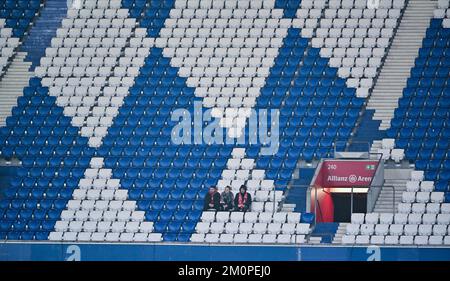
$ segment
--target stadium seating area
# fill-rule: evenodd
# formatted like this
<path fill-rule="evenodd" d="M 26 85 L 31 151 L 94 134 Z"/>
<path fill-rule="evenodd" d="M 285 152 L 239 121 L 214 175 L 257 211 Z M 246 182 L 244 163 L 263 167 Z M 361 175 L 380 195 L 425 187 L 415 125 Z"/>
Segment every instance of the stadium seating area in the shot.
<path fill-rule="evenodd" d="M 367 0 L 239 0 L 222 1 L 188 0 L 86 0 L 68 10 L 28 86 L 0 132 L 0 151 L 3 158 L 19 158 L 22 164 L 0 203 L 0 239 L 70 241 L 118 242 L 273 243 L 307 243 L 314 221 L 314 214 L 280 211 L 287 189 L 299 159 L 308 162 L 331 156 L 335 147 L 343 150 L 355 127 L 382 65 L 405 6 L 405 0 L 381 0 L 378 9 L 367 8 Z M 450 204 L 449 187 L 450 161 L 448 157 L 449 118 L 448 87 L 449 9 L 447 1 L 439 1 L 440 8 L 435 14 L 392 123 L 383 144 L 383 158 L 399 162 L 406 158 L 417 166 L 396 214 L 354 214 L 342 242 L 346 244 L 401 244 L 434 245 L 449 244 Z M 175 109 L 184 109 L 192 115 L 196 101 L 211 111 L 211 116 L 219 119 L 228 137 L 234 139 L 250 132 L 247 125 L 253 109 L 279 109 L 279 143 L 277 154 L 268 156 L 261 153 L 263 144 L 175 144 L 171 141 L 172 130 L 176 123 L 170 116 Z M 7 62 L 20 39 L 26 31 L 40 5 L 40 1 L 1 1 L 0 19 L 2 60 Z M 235 193 L 244 183 L 253 197 L 251 212 L 203 212 L 204 197 L 209 186 L 217 186 L 220 191 L 230 185 Z"/>
<path fill-rule="evenodd" d="M 0 3 L 0 18 L 4 20 L 4 26 L 11 29 L 10 32 L 10 36 L 17 38 L 22 38 L 32 22 L 41 5 L 41 0 L 33 0 L 27 1 L 23 0 L 19 1 L 7 0 L 2 0 Z M 9 33 L 8 30 L 4 32 Z"/>
<path fill-rule="evenodd" d="M 2 0 L 0 3 L 0 46 L 1 50 L 0 55 L 0 76 L 3 75 L 11 58 L 14 54 L 16 49 L 19 45 L 20 41 L 31 24 L 40 7 L 41 3 L 39 0 L 25 1 Z"/>
<path fill-rule="evenodd" d="M 395 138 L 395 147 L 405 150 L 405 158 L 414 163 L 417 170 L 425 171 L 424 176 L 426 180 L 436 180 L 438 185 L 446 187 L 446 183 L 450 180 L 450 165 L 448 151 L 448 140 L 450 136 L 450 131 L 448 121 L 449 113 L 448 109 L 450 105 L 447 99 L 449 94 L 448 78 L 449 68 L 449 29 L 443 26 L 443 21 L 449 18 L 440 19 L 436 18 L 431 21 L 431 25 L 423 42 L 423 46 L 420 50 L 415 66 L 411 71 L 411 76 L 404 91 L 392 123 L 392 128 L 386 132 L 388 137 Z M 446 5 L 436 11 L 442 11 L 448 10 L 448 2 Z"/>
<path fill-rule="evenodd" d="M 404 158 L 415 165 L 415 170 L 411 174 L 411 180 L 406 183 L 406 191 L 402 193 L 402 202 L 397 207 L 397 214 L 391 214 L 355 214 L 352 218 L 352 224 L 348 225 L 346 233 L 342 243 L 351 244 L 355 243 L 360 244 L 441 245 L 450 245 L 450 239 L 448 227 L 450 223 L 450 217 L 449 213 L 450 203 L 449 183 L 450 177 L 450 164 L 448 155 L 450 131 L 449 122 L 449 109 L 450 105 L 447 99 L 450 92 L 448 84 L 449 74 L 449 55 L 450 31 L 448 24 L 449 15 L 448 11 L 449 5 L 448 1 L 439 1 L 438 6 L 434 13 L 435 17 L 427 31 L 410 77 L 404 90 L 387 135 L 390 139 L 383 139 L 383 148 L 379 150 L 383 155 L 385 160 L 390 158 L 398 162 Z"/>

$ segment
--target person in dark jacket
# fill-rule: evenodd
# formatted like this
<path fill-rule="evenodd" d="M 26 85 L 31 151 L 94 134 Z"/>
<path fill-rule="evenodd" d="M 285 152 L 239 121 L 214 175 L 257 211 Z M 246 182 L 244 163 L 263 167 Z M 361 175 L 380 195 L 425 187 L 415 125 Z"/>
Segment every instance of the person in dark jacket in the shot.
<path fill-rule="evenodd" d="M 252 199 L 250 194 L 247 191 L 247 187 L 244 185 L 243 184 L 240 188 L 239 192 L 240 193 L 236 194 L 234 202 L 235 210 L 238 211 L 245 212 L 249 210 L 251 206 Z"/>
<path fill-rule="evenodd" d="M 233 205 L 234 201 L 233 194 L 231 191 L 231 187 L 230 186 L 226 186 L 224 191 L 221 195 L 221 200 L 222 210 L 225 211 L 229 211 L 233 210 Z"/>
<path fill-rule="evenodd" d="M 216 187 L 211 187 L 210 186 L 209 191 L 205 198 L 204 206 L 204 210 L 214 210 L 219 211 L 221 207 L 220 202 L 220 193 L 218 192 Z"/>

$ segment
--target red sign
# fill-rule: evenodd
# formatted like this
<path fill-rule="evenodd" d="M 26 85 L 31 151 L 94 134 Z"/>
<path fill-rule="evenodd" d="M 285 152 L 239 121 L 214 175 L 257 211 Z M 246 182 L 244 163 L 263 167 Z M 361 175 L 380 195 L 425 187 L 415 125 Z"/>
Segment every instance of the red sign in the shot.
<path fill-rule="evenodd" d="M 320 171 L 316 179 L 315 184 L 316 185 L 324 187 L 368 187 L 370 184 L 376 171 L 378 163 L 377 161 L 362 160 L 358 161 L 332 160 L 325 160 L 322 164 Z"/>
<path fill-rule="evenodd" d="M 367 160 L 323 160 L 313 184 L 316 188 L 311 190 L 311 211 L 315 212 L 317 216 L 317 222 L 334 222 L 334 204 L 331 191 L 333 189 L 340 188 L 344 191 L 350 187 L 369 187 L 377 169 L 378 163 L 377 161 Z M 320 207 L 317 212 L 315 210 L 316 203 Z"/>

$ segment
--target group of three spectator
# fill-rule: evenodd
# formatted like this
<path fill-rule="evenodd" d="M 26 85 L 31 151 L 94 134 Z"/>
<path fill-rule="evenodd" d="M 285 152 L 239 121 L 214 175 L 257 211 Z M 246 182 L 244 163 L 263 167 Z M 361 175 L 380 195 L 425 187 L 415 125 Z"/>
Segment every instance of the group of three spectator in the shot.
<path fill-rule="evenodd" d="M 240 188 L 238 193 L 234 197 L 230 186 L 225 187 L 225 189 L 221 195 L 216 187 L 210 187 L 208 192 L 205 198 L 204 206 L 204 210 L 225 211 L 237 211 L 246 212 L 251 208 L 251 204 L 252 200 L 251 195 L 247 192 L 247 188 L 244 184 Z"/>

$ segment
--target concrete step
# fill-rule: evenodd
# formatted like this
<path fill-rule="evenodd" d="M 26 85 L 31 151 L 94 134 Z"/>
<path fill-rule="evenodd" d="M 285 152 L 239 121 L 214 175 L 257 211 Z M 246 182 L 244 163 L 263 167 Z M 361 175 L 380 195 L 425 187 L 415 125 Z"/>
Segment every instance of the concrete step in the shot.
<path fill-rule="evenodd" d="M 367 108 L 375 110 L 373 119 L 382 121 L 379 126 L 380 131 L 390 128 L 390 122 L 394 116 L 394 112 L 398 105 L 398 101 L 402 96 L 403 90 L 410 75 L 410 71 L 413 66 L 423 39 L 425 35 L 436 6 L 436 1 L 428 1 L 410 0 L 407 4 L 388 53 L 383 66 L 379 73 L 377 81 L 367 104 Z"/>
<path fill-rule="evenodd" d="M 321 237 L 317 237 L 311 236 L 310 235 L 308 243 L 309 242 L 311 244 L 320 244 L 321 241 Z"/>
<path fill-rule="evenodd" d="M 346 231 L 346 228 L 348 223 L 340 223 L 338 227 L 338 229 L 332 241 L 332 244 L 342 244 L 342 236 L 345 235 Z"/>
<path fill-rule="evenodd" d="M 33 73 L 28 71 L 30 67 L 30 63 L 23 61 L 26 55 L 26 53 L 21 52 L 15 57 L 7 71 L 0 82 L 0 126 L 6 126 L 6 118 L 11 115 L 11 110 L 17 103 L 17 98 L 23 95 L 23 88 L 27 86 L 30 78 L 33 76 Z"/>

